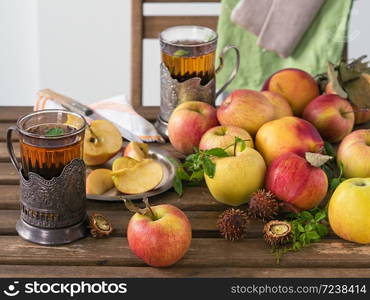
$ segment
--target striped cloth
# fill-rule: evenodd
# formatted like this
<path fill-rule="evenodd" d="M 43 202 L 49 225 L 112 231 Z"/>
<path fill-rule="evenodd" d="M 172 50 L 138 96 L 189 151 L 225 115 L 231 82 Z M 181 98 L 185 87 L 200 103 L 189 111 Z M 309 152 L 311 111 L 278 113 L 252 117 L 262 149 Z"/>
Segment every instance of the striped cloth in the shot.
<path fill-rule="evenodd" d="M 89 107 L 113 123 L 117 124 L 138 136 L 145 142 L 152 142 L 165 143 L 165 141 L 161 135 L 157 131 L 153 124 L 148 121 L 136 112 L 128 101 L 126 95 L 120 95 L 97 102 L 89 105 Z M 43 91 L 39 91 L 34 107 L 34 111 L 49 109 L 62 109 L 63 107 L 57 103 Z M 92 121 L 86 118 L 88 122 Z"/>

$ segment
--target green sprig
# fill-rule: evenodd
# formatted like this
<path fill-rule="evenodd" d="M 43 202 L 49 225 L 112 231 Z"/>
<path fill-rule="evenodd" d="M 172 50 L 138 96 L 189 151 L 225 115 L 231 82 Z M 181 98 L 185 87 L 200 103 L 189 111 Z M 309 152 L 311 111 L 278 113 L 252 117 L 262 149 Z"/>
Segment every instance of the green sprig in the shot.
<path fill-rule="evenodd" d="M 240 145 L 239 151 L 244 151 L 246 148 L 246 141 L 238 137 L 235 137 L 234 143 L 224 148 L 214 148 L 206 150 L 201 150 L 197 148 L 194 149 L 194 153 L 186 157 L 184 163 L 180 164 L 177 162 L 175 163 L 176 167 L 176 174 L 173 182 L 173 186 L 176 192 L 181 196 L 183 193 L 183 183 L 185 182 L 189 185 L 198 185 L 202 183 L 204 179 L 204 174 L 213 179 L 216 171 L 216 165 L 214 161 L 214 158 L 228 157 L 229 155 L 226 150 L 229 148 L 233 147 L 234 151 L 233 152 L 235 156 L 236 150 L 238 145 Z"/>

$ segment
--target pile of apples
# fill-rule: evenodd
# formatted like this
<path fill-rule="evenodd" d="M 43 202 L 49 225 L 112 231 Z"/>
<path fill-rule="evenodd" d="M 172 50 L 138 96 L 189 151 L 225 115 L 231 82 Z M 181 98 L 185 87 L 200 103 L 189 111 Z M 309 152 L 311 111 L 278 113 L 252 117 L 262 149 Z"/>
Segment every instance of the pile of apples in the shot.
<path fill-rule="evenodd" d="M 126 194 L 137 194 L 146 192 L 153 189 L 161 182 L 164 173 L 161 164 L 157 161 L 149 157 L 149 153 L 148 145 L 144 143 L 130 142 L 122 153 L 122 157 L 115 158 L 111 169 L 103 168 L 99 168 L 95 169 L 88 174 L 86 181 L 86 194 L 101 195 L 115 187 L 120 192 Z M 104 120 L 93 120 L 86 132 L 84 142 L 84 152 L 83 159 L 87 166 L 99 166 L 105 163 L 117 154 L 122 148 L 122 138 L 120 132 L 111 122 Z"/>
<path fill-rule="evenodd" d="M 324 153 L 324 140 L 333 143 L 340 143 L 337 153 L 337 163 L 343 165 L 344 178 L 356 178 L 342 183 L 332 197 L 329 208 L 329 221 L 334 231 L 342 238 L 362 243 L 370 243 L 370 129 L 353 130 L 354 125 L 370 121 L 370 111 L 357 112 L 348 100 L 332 93 L 329 83 L 325 93 L 320 95 L 318 84 L 312 76 L 303 70 L 289 68 L 278 71 L 267 79 L 261 91 L 243 89 L 232 92 L 218 109 L 206 103 L 196 101 L 184 102 L 175 109 L 169 121 L 168 128 L 170 142 L 177 151 L 190 155 L 196 147 L 202 150 L 228 147 L 238 137 L 246 141 L 247 148 L 243 151 L 226 148 L 228 157 L 214 158 L 216 169 L 214 177 L 210 178 L 205 174 L 205 180 L 210 192 L 217 201 L 233 206 L 238 206 L 248 202 L 251 194 L 260 188 L 264 187 L 271 191 L 281 200 L 297 210 L 308 210 L 320 204 L 328 193 L 328 179 L 326 173 L 319 167 L 306 161 L 306 153 Z"/>

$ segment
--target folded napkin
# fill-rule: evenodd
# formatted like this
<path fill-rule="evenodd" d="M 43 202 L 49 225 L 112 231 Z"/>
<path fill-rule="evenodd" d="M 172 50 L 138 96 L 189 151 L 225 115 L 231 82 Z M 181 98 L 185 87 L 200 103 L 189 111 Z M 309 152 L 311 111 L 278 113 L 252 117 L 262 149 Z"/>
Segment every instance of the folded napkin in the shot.
<path fill-rule="evenodd" d="M 231 15 L 235 13 L 233 11 L 240 1 L 238 0 L 222 0 L 221 13 L 218 23 L 218 31 L 219 37 L 217 47 L 218 56 L 226 45 L 233 45 L 239 47 L 241 55 L 240 68 L 235 80 L 227 87 L 226 91 L 230 91 L 241 88 L 260 89 L 266 79 L 273 73 L 281 69 L 290 67 L 302 69 L 314 75 L 326 71 L 328 60 L 336 64 L 341 59 L 344 45 L 347 39 L 348 22 L 353 0 L 326 0 L 301 38 L 294 51 L 289 57 L 283 58 L 273 51 L 261 49 L 257 44 L 257 36 L 244 28 L 232 22 Z M 226 55 L 223 68 L 217 75 L 217 87 L 221 86 L 228 79 L 229 75 L 232 71 L 234 60 L 233 55 Z M 287 35 L 286 29 L 283 30 L 278 28 L 274 33 L 280 37 Z M 286 0 L 290 5 L 294 3 L 302 3 L 302 0 Z M 244 1 L 253 3 L 258 0 L 246 0 Z M 258 32 L 258 26 L 253 30 Z M 284 18 L 291 18 L 288 15 Z M 301 11 L 304 12 L 303 6 Z"/>
<path fill-rule="evenodd" d="M 273 0 L 272 5 L 257 40 L 257 45 L 268 50 L 275 51 L 280 57 L 287 57 L 291 55 L 300 40 L 323 4 L 326 0 L 301 0 L 297 1 L 285 0 Z"/>
<path fill-rule="evenodd" d="M 89 107 L 108 120 L 126 129 L 132 133 L 140 137 L 145 142 L 154 142 L 165 143 L 165 141 L 152 124 L 137 113 L 128 101 L 126 95 L 119 95 L 114 97 L 91 104 Z M 40 90 L 34 106 L 34 110 L 53 109 L 60 109 L 64 107 L 55 102 L 52 98 L 53 91 L 47 90 Z M 90 122 L 89 118 L 85 118 Z"/>
<path fill-rule="evenodd" d="M 269 13 L 273 0 L 241 0 L 235 7 L 232 12 L 231 17 L 232 22 L 244 28 L 258 37 Z"/>

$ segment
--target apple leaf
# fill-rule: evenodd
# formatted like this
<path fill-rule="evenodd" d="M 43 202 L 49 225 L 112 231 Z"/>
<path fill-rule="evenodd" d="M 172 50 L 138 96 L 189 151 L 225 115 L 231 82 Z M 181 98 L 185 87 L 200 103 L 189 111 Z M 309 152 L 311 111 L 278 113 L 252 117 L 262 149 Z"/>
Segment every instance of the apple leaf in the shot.
<path fill-rule="evenodd" d="M 362 73 L 358 71 L 354 68 L 350 67 L 348 67 L 346 63 L 343 62 L 339 64 L 339 68 L 338 72 L 339 76 L 341 82 L 345 83 L 359 78 L 361 74 Z"/>
<path fill-rule="evenodd" d="M 334 158 L 336 157 L 336 155 L 335 151 L 333 147 L 330 142 L 324 141 L 324 145 L 325 153 L 326 155 L 331 156 Z"/>
<path fill-rule="evenodd" d="M 351 81 L 345 82 L 343 87 L 346 91 L 348 95 L 349 101 L 356 106 L 361 109 L 364 108 L 370 108 L 370 85 L 369 80 L 365 76 L 370 76 L 366 74 L 364 75 L 363 74 L 358 78 L 356 79 Z"/>
<path fill-rule="evenodd" d="M 334 158 L 333 157 L 328 155 L 324 155 L 319 153 L 306 152 L 305 154 L 305 158 L 312 166 L 316 167 L 320 167 L 326 163 L 330 160 Z"/>
<path fill-rule="evenodd" d="M 205 174 L 211 178 L 213 178 L 215 174 L 216 165 L 215 164 L 208 156 L 205 156 L 204 159 L 204 170 Z"/>

